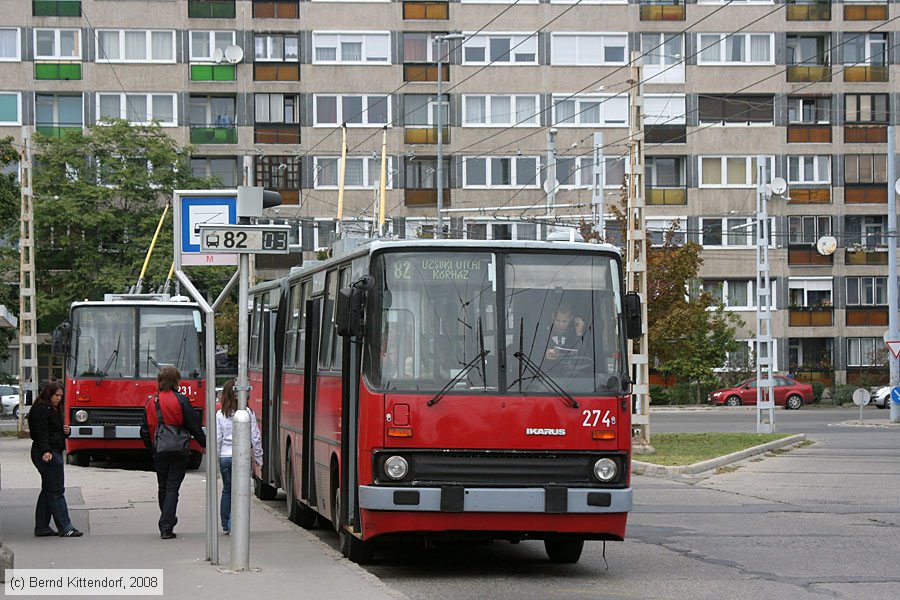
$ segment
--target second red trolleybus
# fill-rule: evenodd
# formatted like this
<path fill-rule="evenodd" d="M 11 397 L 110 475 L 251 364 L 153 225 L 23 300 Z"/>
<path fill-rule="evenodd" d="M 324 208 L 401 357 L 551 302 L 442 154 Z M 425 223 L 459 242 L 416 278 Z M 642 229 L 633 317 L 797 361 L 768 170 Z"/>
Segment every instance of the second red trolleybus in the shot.
<path fill-rule="evenodd" d="M 360 563 L 372 557 L 372 542 L 414 535 L 430 539 L 543 540 L 551 561 L 577 562 L 585 540 L 623 540 L 632 503 L 630 482 L 631 400 L 625 337 L 640 335 L 640 299 L 624 292 L 622 262 L 616 247 L 601 244 L 510 241 L 368 241 L 324 262 L 308 263 L 282 279 L 251 288 L 250 402 L 263 431 L 264 463 L 256 494 L 272 498 L 278 486 L 285 490 L 290 519 L 309 527 L 319 518 L 331 520 L 339 534 L 343 554 Z"/>

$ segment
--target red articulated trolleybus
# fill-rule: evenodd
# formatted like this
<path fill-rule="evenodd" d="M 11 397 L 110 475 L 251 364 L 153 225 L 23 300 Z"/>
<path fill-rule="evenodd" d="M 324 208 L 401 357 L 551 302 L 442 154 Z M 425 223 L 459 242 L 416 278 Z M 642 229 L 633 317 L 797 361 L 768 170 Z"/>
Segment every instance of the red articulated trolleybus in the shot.
<path fill-rule="evenodd" d="M 69 320 L 55 330 L 53 340 L 54 353 L 65 353 L 65 423 L 72 427 L 66 446 L 68 462 L 87 467 L 92 458 L 133 453 L 147 453 L 138 433 L 146 404 L 157 393 L 157 374 L 162 366 L 175 366 L 182 373 L 181 389 L 201 416 L 204 403 L 204 381 L 203 318 L 197 304 L 158 294 L 120 295 L 109 294 L 104 301 L 76 302 L 71 306 Z M 192 440 L 189 468 L 196 469 L 202 460 L 201 448 Z"/>
<path fill-rule="evenodd" d="M 585 540 L 623 540 L 632 500 L 630 481 L 631 421 L 626 337 L 640 335 L 640 299 L 624 292 L 622 264 L 617 248 L 602 244 L 513 241 L 362 241 L 341 256 L 295 268 L 288 277 L 251 288 L 250 402 L 263 431 L 264 463 L 256 494 L 271 499 L 279 486 L 285 490 L 290 519 L 307 528 L 320 516 L 336 524 L 342 552 L 357 563 L 371 559 L 374 541 L 416 536 L 428 539 L 543 540 L 551 561 L 577 562 Z"/>

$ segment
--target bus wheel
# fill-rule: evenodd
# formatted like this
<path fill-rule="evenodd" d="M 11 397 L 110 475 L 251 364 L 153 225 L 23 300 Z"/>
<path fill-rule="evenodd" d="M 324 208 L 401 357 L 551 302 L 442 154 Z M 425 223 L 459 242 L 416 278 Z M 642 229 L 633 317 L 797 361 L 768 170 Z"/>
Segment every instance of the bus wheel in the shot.
<path fill-rule="evenodd" d="M 90 454 L 77 454 L 73 456 L 74 464 L 80 467 L 90 467 L 91 458 Z"/>
<path fill-rule="evenodd" d="M 277 494 L 277 488 L 262 482 L 259 478 L 253 477 L 254 490 L 254 494 L 258 499 L 266 501 L 274 500 Z"/>
<path fill-rule="evenodd" d="M 374 556 L 374 550 L 372 542 L 366 542 L 354 536 L 343 527 L 337 525 L 340 521 L 340 489 L 338 486 L 334 491 L 333 516 L 333 522 L 338 533 L 339 541 L 339 549 L 343 556 L 355 563 L 363 565 L 370 563 Z"/>
<path fill-rule="evenodd" d="M 297 500 L 294 495 L 293 478 L 291 451 L 289 447 L 286 459 L 285 476 L 285 490 L 286 504 L 289 520 L 305 529 L 310 529 L 314 527 L 317 515 L 312 509 Z"/>
<path fill-rule="evenodd" d="M 202 453 L 198 452 L 191 451 L 190 454 L 187 465 L 187 470 L 196 470 L 200 467 L 203 457 Z"/>
<path fill-rule="evenodd" d="M 584 540 L 563 539 L 549 539 L 544 540 L 545 550 L 551 562 L 563 564 L 573 564 L 578 562 L 582 553 L 584 544 Z"/>

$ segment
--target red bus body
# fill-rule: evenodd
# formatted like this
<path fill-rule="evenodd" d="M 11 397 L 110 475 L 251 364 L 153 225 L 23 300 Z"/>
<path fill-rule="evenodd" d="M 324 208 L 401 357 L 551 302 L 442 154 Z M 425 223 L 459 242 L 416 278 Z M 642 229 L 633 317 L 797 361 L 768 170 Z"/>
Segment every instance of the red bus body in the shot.
<path fill-rule="evenodd" d="M 376 254 L 395 252 L 490 252 L 494 251 L 559 253 L 594 252 L 608 260 L 617 291 L 622 277 L 618 254 L 611 246 L 504 242 L 376 242 L 325 263 L 309 266 L 280 281 L 264 283 L 252 289 L 250 368 L 250 404 L 259 419 L 264 441 L 263 478 L 257 482 L 257 494 L 272 496 L 278 487 L 286 489 L 291 518 L 304 525 L 317 514 L 334 521 L 345 473 L 342 424 L 349 386 L 357 392 L 358 423 L 353 454 L 356 471 L 353 502 L 357 513 L 338 529 L 350 541 L 341 548 L 409 535 L 475 539 L 623 540 L 632 503 L 630 482 L 631 418 L 627 381 L 606 393 L 574 393 L 575 407 L 564 396 L 549 390 L 520 394 L 510 384 L 503 395 L 488 393 L 488 368 L 484 367 L 484 388 L 471 395 L 452 388 L 436 402 L 434 389 L 422 392 L 381 390 L 365 373 L 355 379 L 339 365 L 321 363 L 321 351 L 329 346 L 323 335 L 331 326 L 329 295 L 367 274 Z M 402 482 L 387 481 L 382 461 L 395 455 L 404 457 L 413 472 Z M 611 458 L 620 470 L 613 481 L 606 485 L 591 476 L 591 468 L 599 458 Z M 618 329 L 613 355 L 618 362 L 624 354 L 624 334 Z M 311 364 L 311 354 L 318 354 L 318 364 Z M 495 357 L 503 351 L 494 346 Z"/>
<path fill-rule="evenodd" d="M 180 388 L 201 415 L 205 397 L 205 379 L 202 373 L 202 329 L 199 308 L 193 303 L 148 300 L 142 296 L 140 300 L 119 299 L 103 301 L 74 302 L 70 312 L 71 335 L 69 340 L 64 383 L 65 423 L 72 428 L 65 447 L 70 461 L 86 467 L 92 457 L 147 453 L 139 433 L 145 406 L 156 394 L 158 368 L 167 364 L 178 366 L 182 376 Z M 191 468 L 199 466 L 202 448 L 192 439 Z"/>

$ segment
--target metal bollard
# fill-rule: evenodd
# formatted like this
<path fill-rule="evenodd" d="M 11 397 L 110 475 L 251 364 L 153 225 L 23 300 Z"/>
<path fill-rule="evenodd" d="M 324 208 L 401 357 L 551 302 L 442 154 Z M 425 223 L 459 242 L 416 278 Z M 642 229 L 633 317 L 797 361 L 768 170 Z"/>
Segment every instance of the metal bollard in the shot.
<path fill-rule="evenodd" d="M 241 571 L 249 569 L 249 522 L 250 500 L 251 452 L 251 428 L 249 412 L 245 409 L 240 409 L 234 412 L 233 423 L 232 480 L 231 507 L 231 556 L 230 565 L 232 570 Z"/>

